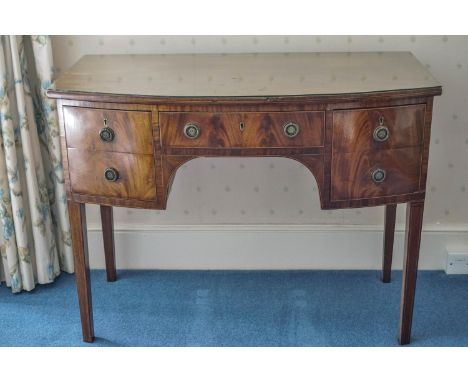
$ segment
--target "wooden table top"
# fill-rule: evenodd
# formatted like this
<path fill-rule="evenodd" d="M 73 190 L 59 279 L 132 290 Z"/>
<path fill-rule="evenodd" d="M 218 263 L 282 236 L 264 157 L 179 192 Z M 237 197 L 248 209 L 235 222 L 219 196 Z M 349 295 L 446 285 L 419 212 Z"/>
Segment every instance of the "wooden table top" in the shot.
<path fill-rule="evenodd" d="M 95 55 L 84 56 L 71 68 L 58 78 L 49 94 L 56 96 L 65 93 L 89 93 L 162 97 L 191 97 L 275 97 L 279 96 L 336 95 L 437 88 L 441 85 L 418 60 L 409 52 L 361 52 L 357 53 L 259 53 L 237 54 Z"/>

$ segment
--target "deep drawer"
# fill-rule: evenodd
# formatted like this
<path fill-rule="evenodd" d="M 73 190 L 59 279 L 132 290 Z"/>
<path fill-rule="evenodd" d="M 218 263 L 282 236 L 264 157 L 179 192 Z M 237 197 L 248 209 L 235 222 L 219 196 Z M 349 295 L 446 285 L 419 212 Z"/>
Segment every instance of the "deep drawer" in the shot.
<path fill-rule="evenodd" d="M 332 160 L 331 195 L 332 200 L 364 199 L 368 198 L 399 195 L 419 191 L 419 185 L 421 162 L 421 147 L 388 150 L 333 154 Z"/>
<path fill-rule="evenodd" d="M 113 197 L 127 199 L 150 200 L 156 200 L 155 168 L 152 155 L 140 155 L 110 152 L 87 151 L 73 148 L 68 148 L 68 163 L 72 192 L 82 194 Z M 117 180 L 112 179 L 112 175 L 116 175 Z"/>
<path fill-rule="evenodd" d="M 95 151 L 108 151 L 141 154 L 153 154 L 153 137 L 151 125 L 151 112 L 114 110 L 74 107 L 64 106 L 63 109 L 67 143 L 67 147 L 85 149 Z"/>

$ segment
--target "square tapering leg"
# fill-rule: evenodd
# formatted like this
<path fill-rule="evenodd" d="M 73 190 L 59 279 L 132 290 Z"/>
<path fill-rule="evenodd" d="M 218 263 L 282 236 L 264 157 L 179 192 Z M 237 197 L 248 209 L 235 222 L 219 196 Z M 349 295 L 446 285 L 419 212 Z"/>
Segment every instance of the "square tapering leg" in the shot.
<path fill-rule="evenodd" d="M 79 302 L 83 339 L 86 342 L 94 342 L 94 329 L 92 307 L 92 300 L 90 280 L 89 259 L 88 252 L 85 204 L 68 201 L 68 205 L 73 246 L 76 282 Z"/>
<path fill-rule="evenodd" d="M 114 234 L 113 223 L 113 210 L 111 206 L 107 206 L 101 205 L 100 208 L 101 218 L 103 237 L 105 257 L 106 271 L 107 277 L 107 281 L 110 282 L 116 281 L 117 277 L 116 273 L 115 256 Z"/>
<path fill-rule="evenodd" d="M 397 204 L 390 204 L 386 205 L 385 212 L 385 219 L 383 247 L 382 274 L 382 281 L 385 283 L 389 283 L 391 280 L 391 273 L 393 253 L 394 237 L 395 230 L 396 212 Z"/>
<path fill-rule="evenodd" d="M 406 216 L 405 245 L 405 250 L 403 270 L 400 314 L 399 341 L 401 345 L 409 344 L 410 342 L 412 321 L 418 265 L 423 216 L 424 206 L 424 201 L 408 202 Z"/>

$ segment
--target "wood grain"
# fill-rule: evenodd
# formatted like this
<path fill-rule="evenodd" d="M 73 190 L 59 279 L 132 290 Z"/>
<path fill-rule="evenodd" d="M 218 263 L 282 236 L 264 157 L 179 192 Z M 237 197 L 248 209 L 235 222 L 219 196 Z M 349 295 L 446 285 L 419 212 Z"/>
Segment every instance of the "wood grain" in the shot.
<path fill-rule="evenodd" d="M 69 171 L 65 171 L 65 183 L 68 192 L 75 201 L 139 208 L 164 209 L 167 201 L 169 187 L 163 179 L 162 172 L 165 165 L 161 159 L 173 156 L 273 156 L 290 157 L 300 155 L 322 155 L 324 166 L 324 181 L 320 188 L 322 209 L 350 208 L 383 205 L 390 203 L 401 203 L 413 200 L 420 200 L 424 198 L 425 180 L 422 186 L 422 180 L 427 170 L 426 153 L 422 154 L 420 190 L 400 195 L 376 196 L 365 199 L 331 200 L 331 169 L 333 133 L 333 112 L 344 108 L 355 109 L 383 109 L 425 104 L 432 105 L 432 98 L 422 98 L 419 92 L 414 92 L 414 97 L 395 98 L 387 95 L 370 99 L 366 97 L 353 101 L 327 103 L 327 99 L 322 97 L 319 101 L 309 97 L 305 103 L 303 99 L 292 102 L 279 102 L 271 101 L 265 102 L 239 101 L 235 103 L 228 102 L 224 99 L 219 99 L 215 102 L 193 103 L 187 101 L 167 103 L 161 105 L 125 104 L 68 100 L 58 100 L 59 110 L 65 107 L 106 109 L 128 111 L 151 111 L 153 133 L 157 200 L 145 201 L 122 197 L 84 194 L 71 191 L 68 176 Z M 208 148 L 161 147 L 161 141 L 159 121 L 159 111 L 169 112 L 204 113 L 232 113 L 237 114 L 250 113 L 269 113 L 273 111 L 287 113 L 308 112 L 320 112 L 326 111 L 326 124 L 324 146 L 318 147 L 285 147 L 263 148 L 259 147 L 243 148 Z M 424 142 L 428 142 L 432 107 L 425 112 Z M 63 155 L 64 168 L 68 168 L 68 154 L 65 148 Z M 58 113 L 62 132 L 65 134 L 62 117 L 63 113 Z M 428 144 L 424 143 L 425 150 L 428 154 Z"/>
<path fill-rule="evenodd" d="M 316 180 L 317 186 L 319 193 L 321 208 L 324 209 L 327 205 L 327 194 L 326 196 L 327 188 L 325 185 L 325 181 L 324 162 L 323 156 L 315 155 L 290 155 L 289 158 L 297 161 L 304 165 L 312 174 Z"/>
<path fill-rule="evenodd" d="M 383 251 L 382 268 L 382 281 L 385 283 L 389 283 L 391 279 L 391 272 L 393 253 L 394 236 L 395 230 L 396 213 L 397 205 L 395 204 L 389 204 L 385 206 L 384 229 Z"/>
<path fill-rule="evenodd" d="M 82 57 L 75 65 L 58 78 L 55 84 L 55 92 L 62 92 L 72 96 L 77 93 L 124 95 L 159 96 L 160 101 L 166 98 L 197 98 L 207 100 L 229 97 L 247 98 L 252 97 L 279 97 L 305 95 L 318 95 L 322 96 L 353 93 L 358 94 L 388 91 L 427 89 L 441 87 L 429 71 L 409 52 L 306 52 L 302 53 L 192 54 L 126 55 L 90 55 Z"/>
<path fill-rule="evenodd" d="M 260 147 L 244 148 L 226 148 L 222 149 L 216 148 L 195 148 L 191 147 L 175 148 L 165 146 L 163 149 L 163 155 L 186 155 L 203 157 L 205 156 L 226 157 L 230 156 L 237 157 L 256 157 L 261 156 L 284 157 L 288 157 L 292 155 L 307 155 L 309 154 L 316 155 L 323 153 L 323 147 L 312 147 L 308 148 L 296 147 L 286 147 L 264 148 Z"/>
<path fill-rule="evenodd" d="M 421 147 L 415 147 L 413 148 L 360 152 L 333 155 L 332 164 L 331 196 L 332 200 L 338 200 L 361 199 L 383 196 L 388 196 L 411 193 L 419 190 L 419 184 L 421 160 Z M 376 183 L 372 180 L 371 175 L 372 171 L 378 168 L 383 169 L 386 173 L 386 179 L 381 183 Z"/>
<path fill-rule="evenodd" d="M 162 140 L 163 147 L 196 148 L 219 148 L 242 147 L 242 142 L 241 133 L 239 129 L 239 115 L 236 113 L 221 113 L 175 112 L 171 113 L 165 112 L 161 112 L 159 117 Z M 195 124 L 200 130 L 200 134 L 198 138 L 194 139 L 187 138 L 184 134 L 184 127 L 189 123 Z"/>
<path fill-rule="evenodd" d="M 351 93 L 320 95 L 262 96 L 238 97 L 167 97 L 151 95 L 125 94 L 113 94 L 100 92 L 90 93 L 85 93 L 78 91 L 61 91 L 50 89 L 46 92 L 48 97 L 54 99 L 62 99 L 68 102 L 87 103 L 130 104 L 134 105 L 147 106 L 157 105 L 161 108 L 166 106 L 170 111 L 175 103 L 191 108 L 196 107 L 206 108 L 207 105 L 229 107 L 237 108 L 240 104 L 254 108 L 260 104 L 269 105 L 268 109 L 274 108 L 278 110 L 284 105 L 288 106 L 293 105 L 307 105 L 311 103 L 317 104 L 325 102 L 337 104 L 364 103 L 369 103 L 384 104 L 381 106 L 386 106 L 384 100 L 391 102 L 402 102 L 403 99 L 410 99 L 434 97 L 442 94 L 442 86 L 435 87 L 400 90 L 380 91 L 365 93 Z"/>
<path fill-rule="evenodd" d="M 425 191 L 418 191 L 404 194 L 392 195 L 388 195 L 376 197 L 360 199 L 353 199 L 332 201 L 328 201 L 324 209 L 338 209 L 355 208 L 372 207 L 385 205 L 390 204 L 395 204 L 404 203 L 412 201 L 419 201 L 425 199 Z"/>
<path fill-rule="evenodd" d="M 163 166 L 162 172 L 164 184 L 166 185 L 166 195 L 169 195 L 173 182 L 175 176 L 178 169 L 185 163 L 195 158 L 194 156 L 187 155 L 183 155 L 179 156 L 175 155 L 176 156 L 164 156 L 162 160 Z M 167 196 L 166 199 L 167 201 Z"/>
<path fill-rule="evenodd" d="M 400 148 L 422 145 L 422 141 L 425 112 L 425 104 L 421 105 L 403 106 L 399 107 L 334 111 L 333 116 L 333 152 L 339 152 L 343 153 L 359 151 Z M 379 118 L 383 118 L 384 124 L 389 129 L 389 138 L 383 142 L 378 142 L 373 139 L 373 133 L 376 127 L 379 127 Z"/>
<path fill-rule="evenodd" d="M 101 205 L 100 209 L 102 228 L 104 248 L 106 271 L 107 281 L 112 282 L 116 281 L 117 277 L 116 273 L 115 254 L 114 238 L 113 217 L 113 210 L 111 206 L 107 206 Z"/>
<path fill-rule="evenodd" d="M 172 113 L 166 112 L 160 113 L 160 119 L 163 148 L 167 153 L 176 148 L 201 148 L 212 149 L 221 148 L 225 149 L 232 148 L 278 148 L 295 147 L 302 148 L 323 146 L 324 126 L 324 112 L 296 112 L 278 112 L 256 113 L 251 112 L 237 113 L 224 113 L 176 112 Z M 200 136 L 195 139 L 187 138 L 184 134 L 184 126 L 188 123 L 195 123 L 200 129 Z M 299 133 L 296 137 L 290 138 L 284 135 L 284 125 L 290 121 L 299 125 Z"/>
<path fill-rule="evenodd" d="M 76 281 L 81 320 L 83 339 L 86 342 L 94 342 L 94 330 L 92 304 L 91 284 L 90 277 L 86 218 L 85 205 L 80 203 L 69 201 L 68 205 L 74 260 Z"/>
<path fill-rule="evenodd" d="M 133 111 L 127 111 L 107 109 L 72 107 L 67 106 L 63 108 L 65 130 L 66 130 L 67 142 L 68 148 L 78 148 L 96 151 L 107 151 L 131 153 L 144 154 L 153 154 L 153 145 L 151 119 L 151 112 Z M 106 125 L 114 131 L 115 136 L 112 142 L 103 141 L 100 137 L 99 133 Z M 107 125 L 104 124 L 104 120 L 107 120 Z"/>
<path fill-rule="evenodd" d="M 165 209 L 165 200 L 145 200 L 133 199 L 114 197 L 102 196 L 87 194 L 72 193 L 70 200 L 81 203 L 85 203 L 110 206 L 121 207 L 144 209 L 154 209 L 158 210 Z"/>
<path fill-rule="evenodd" d="M 109 152 L 95 152 L 71 148 L 68 149 L 69 171 L 70 175 L 72 192 L 82 194 L 86 194 L 122 198 L 131 198 L 141 200 L 154 200 L 156 197 L 156 192 L 154 160 L 152 155 L 139 155 Z M 107 168 L 115 168 L 119 174 L 119 179 L 114 182 L 107 181 L 104 177 L 104 170 Z"/>
<path fill-rule="evenodd" d="M 399 341 L 401 345 L 409 344 L 410 342 L 413 311 L 416 287 L 416 282 L 418 266 L 420 245 L 424 207 L 424 201 L 412 202 L 408 203 L 406 213 L 405 247 L 401 299 L 400 314 L 399 337 Z"/>
<path fill-rule="evenodd" d="M 112 225 L 112 206 L 158 209 L 165 209 L 172 182 L 181 164 L 198 157 L 257 156 L 287 157 L 298 161 L 308 168 L 316 179 L 322 209 L 345 208 L 386 205 L 383 266 L 383 280 L 388 281 L 390 276 L 396 205 L 408 201 L 406 243 L 400 324 L 400 344 L 409 343 L 410 337 L 423 207 L 427 174 L 433 96 L 441 94 L 441 87 L 410 53 L 332 53 L 225 55 L 94 56 L 85 58 L 60 78 L 48 93 L 52 97 L 57 98 L 66 189 L 69 200 L 75 261 L 77 265 L 77 282 L 84 339 L 92 342 L 93 334 L 84 203 L 100 203 L 101 207 L 108 279 L 115 277 L 115 258 Z M 381 116 L 389 129 L 391 138 L 384 142 L 374 142 L 372 134 Z M 113 143 L 101 142 L 98 135 L 105 117 L 117 136 Z M 202 132 L 198 139 L 190 140 L 183 135 L 183 126 L 190 121 L 199 124 Z M 283 127 L 286 122 L 299 123 L 301 133 L 293 138 L 284 137 Z M 121 178 L 114 183 L 102 179 L 105 167 L 116 167 Z M 371 180 L 371 171 L 377 167 L 386 170 L 385 182 L 377 184 Z M 362 70 L 368 73 L 364 82 Z"/>
<path fill-rule="evenodd" d="M 425 118 L 425 123 L 423 133 L 423 144 L 421 166 L 420 189 L 425 189 L 426 185 L 428 169 L 429 157 L 429 153 L 431 130 L 432 120 L 433 98 L 428 98 L 427 100 Z"/>
<path fill-rule="evenodd" d="M 242 147 L 261 147 L 270 148 L 299 147 L 303 148 L 310 147 L 320 147 L 324 145 L 324 112 L 294 112 L 285 112 L 241 113 L 240 120 L 245 126 L 242 136 Z M 289 138 L 284 133 L 284 126 L 289 122 L 296 123 L 299 127 L 299 132 L 297 136 Z M 239 129 L 239 123 L 236 127 Z"/>

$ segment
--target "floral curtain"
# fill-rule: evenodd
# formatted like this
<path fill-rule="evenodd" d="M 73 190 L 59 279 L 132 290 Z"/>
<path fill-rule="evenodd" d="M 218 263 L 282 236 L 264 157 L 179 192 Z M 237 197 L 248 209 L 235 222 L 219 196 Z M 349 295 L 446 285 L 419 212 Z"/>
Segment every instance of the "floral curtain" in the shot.
<path fill-rule="evenodd" d="M 60 140 L 56 106 L 54 101 L 47 98 L 46 91 L 53 79 L 53 63 L 50 37 L 45 36 L 0 36 L 0 249 L 1 253 L 0 270 L 0 282 L 4 281 L 15 292 L 33 289 L 37 283 L 43 284 L 52 282 L 62 270 L 70 273 L 74 271 L 69 222 L 60 149 Z"/>

